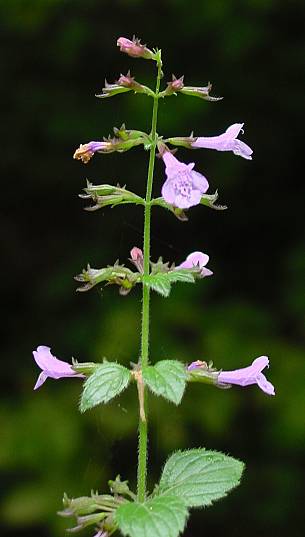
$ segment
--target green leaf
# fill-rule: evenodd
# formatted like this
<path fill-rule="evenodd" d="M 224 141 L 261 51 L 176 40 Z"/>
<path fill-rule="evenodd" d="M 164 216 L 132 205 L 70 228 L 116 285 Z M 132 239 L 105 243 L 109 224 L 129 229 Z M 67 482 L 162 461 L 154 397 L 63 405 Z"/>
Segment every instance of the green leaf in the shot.
<path fill-rule="evenodd" d="M 143 275 L 143 282 L 147 285 L 152 289 L 160 294 L 165 297 L 168 297 L 170 293 L 171 287 L 171 283 L 166 273 L 158 273 L 153 275 L 151 274 L 145 277 Z"/>
<path fill-rule="evenodd" d="M 143 279 L 144 283 L 152 289 L 160 294 L 165 297 L 169 296 L 171 289 L 171 283 L 179 282 L 194 283 L 195 279 L 192 273 L 184 269 L 180 270 L 175 270 L 167 272 L 163 272 L 152 274 L 150 274 Z"/>
<path fill-rule="evenodd" d="M 182 499 L 174 496 L 165 495 L 152 498 L 143 503 L 134 502 L 121 505 L 116 511 L 115 516 L 115 520 L 123 534 L 132 537 L 177 537 L 184 529 L 188 513 L 185 503 Z"/>
<path fill-rule="evenodd" d="M 207 451 L 203 448 L 184 451 L 179 451 L 175 453 L 169 458 L 164 467 L 161 478 L 159 487 L 158 494 L 173 495 L 185 500 L 187 507 L 195 507 L 211 505 L 213 501 L 224 497 L 230 490 L 238 485 L 243 471 L 244 465 L 242 462 L 216 451 Z"/>
<path fill-rule="evenodd" d="M 101 403 L 106 403 L 119 394 L 126 388 L 129 383 L 131 378 L 131 374 L 129 370 L 121 365 L 114 362 L 105 362 L 105 363 L 97 367 L 93 374 L 85 382 L 80 404 L 80 410 L 83 412 Z"/>
<path fill-rule="evenodd" d="M 143 367 L 142 372 L 143 378 L 145 383 L 153 393 L 159 396 L 162 396 L 177 405 L 180 403 L 185 389 L 187 376 L 185 368 L 182 363 L 174 360 L 165 360 L 159 362 L 153 366 Z"/>

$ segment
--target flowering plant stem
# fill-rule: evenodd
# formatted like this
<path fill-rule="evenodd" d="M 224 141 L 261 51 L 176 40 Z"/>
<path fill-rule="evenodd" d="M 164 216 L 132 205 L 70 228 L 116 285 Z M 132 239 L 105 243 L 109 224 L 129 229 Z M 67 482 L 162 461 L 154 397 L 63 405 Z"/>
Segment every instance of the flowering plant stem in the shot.
<path fill-rule="evenodd" d="M 142 368 L 148 365 L 149 355 L 149 330 L 150 308 L 150 290 L 149 286 L 145 284 L 145 277 L 149 275 L 150 267 L 150 233 L 151 211 L 151 199 L 153 180 L 155 157 L 157 142 L 157 134 L 156 129 L 157 125 L 158 105 L 158 97 L 160 85 L 162 64 L 161 57 L 157 64 L 158 69 L 155 93 L 153 105 L 151 135 L 151 142 L 148 171 L 145 203 L 143 248 L 144 258 L 144 275 L 143 288 L 142 311 L 141 356 L 140 364 Z M 144 409 L 144 417 L 140 412 L 139 423 L 138 465 L 137 482 L 137 491 L 138 501 L 141 502 L 145 501 L 146 492 L 147 456 L 148 433 L 147 416 L 147 399 L 144 386 L 142 384 Z"/>

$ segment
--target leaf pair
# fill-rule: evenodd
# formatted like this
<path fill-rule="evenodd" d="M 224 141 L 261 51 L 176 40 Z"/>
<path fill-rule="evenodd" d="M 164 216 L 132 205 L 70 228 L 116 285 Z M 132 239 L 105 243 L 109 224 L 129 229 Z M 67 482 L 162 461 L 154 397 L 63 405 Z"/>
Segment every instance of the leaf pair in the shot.
<path fill-rule="evenodd" d="M 83 412 L 101 403 L 106 403 L 119 394 L 127 387 L 132 377 L 132 372 L 125 367 L 115 362 L 106 362 L 95 368 L 93 374 L 89 376 L 85 383 L 80 404 L 80 410 Z M 180 403 L 185 389 L 187 377 L 184 365 L 180 362 L 172 360 L 163 360 L 152 366 L 143 367 L 142 376 L 144 382 L 153 393 L 158 396 L 162 396 L 177 405 Z"/>
<path fill-rule="evenodd" d="M 123 504 L 116 510 L 115 519 L 122 533 L 131 537 L 177 537 L 184 528 L 188 517 L 188 509 L 192 507 L 210 506 L 212 502 L 225 496 L 230 490 L 238 485 L 243 471 L 244 463 L 218 452 L 206 450 L 202 448 L 176 452 L 172 455 L 164 466 L 159 485 L 155 494 L 142 503 L 135 502 Z"/>

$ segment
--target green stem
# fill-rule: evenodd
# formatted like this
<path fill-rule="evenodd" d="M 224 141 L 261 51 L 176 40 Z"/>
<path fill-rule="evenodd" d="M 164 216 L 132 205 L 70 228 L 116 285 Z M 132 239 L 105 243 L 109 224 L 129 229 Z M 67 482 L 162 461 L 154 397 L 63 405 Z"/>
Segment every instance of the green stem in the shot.
<path fill-rule="evenodd" d="M 149 275 L 150 269 L 150 232 L 151 210 L 151 199 L 153 180 L 155 157 L 157 142 L 157 134 L 156 129 L 157 125 L 158 105 L 158 97 L 160 84 L 162 63 L 160 59 L 158 63 L 158 70 L 152 117 L 151 137 L 151 141 L 146 193 L 144 219 L 144 235 L 143 244 L 144 266 L 144 278 Z M 145 419 L 139 419 L 139 433 L 138 458 L 137 491 L 138 501 L 142 503 L 145 499 L 146 493 L 147 459 L 147 445 L 148 441 L 147 422 L 147 404 L 145 390 L 143 385 L 144 397 L 144 405 Z M 150 289 L 143 281 L 142 318 L 141 347 L 141 367 L 147 366 L 149 359 L 149 328 L 150 306 Z"/>

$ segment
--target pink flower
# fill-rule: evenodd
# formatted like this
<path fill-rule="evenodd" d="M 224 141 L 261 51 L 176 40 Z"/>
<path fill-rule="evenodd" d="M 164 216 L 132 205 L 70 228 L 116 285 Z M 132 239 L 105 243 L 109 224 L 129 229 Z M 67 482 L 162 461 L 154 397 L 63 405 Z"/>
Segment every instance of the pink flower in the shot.
<path fill-rule="evenodd" d="M 209 256 L 208 255 L 201 252 L 193 252 L 187 256 L 186 260 L 176 267 L 175 268 L 176 270 L 183 269 L 201 268 L 200 275 L 202 277 L 204 277 L 209 276 L 213 274 L 213 272 L 205 267 L 209 260 Z"/>
<path fill-rule="evenodd" d="M 251 160 L 253 151 L 249 146 L 242 141 L 237 138 L 244 124 L 237 123 L 232 125 L 222 134 L 218 136 L 208 137 L 198 137 L 191 145 L 192 148 L 206 148 L 215 149 L 219 151 L 233 151 L 234 154 L 242 157 L 246 159 Z"/>
<path fill-rule="evenodd" d="M 133 247 L 131 251 L 130 250 L 131 260 L 132 262 L 136 267 L 140 273 L 143 273 L 144 271 L 144 259 L 142 250 L 137 247 Z"/>
<path fill-rule="evenodd" d="M 132 57 L 141 57 L 147 59 L 151 59 L 154 57 L 154 53 L 144 45 L 142 45 L 139 39 L 133 37 L 133 40 L 130 40 L 124 37 L 120 37 L 117 41 L 117 46 L 120 46 L 120 51 L 126 53 Z"/>
<path fill-rule="evenodd" d="M 81 144 L 75 152 L 73 156 L 74 159 L 81 160 L 86 164 L 91 159 L 95 152 L 111 152 L 113 149 L 113 144 L 110 142 L 92 141 L 86 144 Z"/>
<path fill-rule="evenodd" d="M 51 354 L 49 347 L 45 346 L 39 346 L 36 351 L 33 351 L 33 355 L 36 362 L 42 371 L 40 374 L 34 387 L 34 390 L 38 389 L 45 381 L 48 377 L 50 378 L 57 379 L 65 377 L 77 377 L 84 378 L 84 375 L 78 374 L 72 369 L 71 365 L 65 362 L 58 359 Z"/>
<path fill-rule="evenodd" d="M 202 195 L 208 190 L 209 186 L 207 179 L 199 173 L 193 170 L 194 167 L 194 163 L 187 164 L 180 162 L 169 150 L 162 153 L 162 158 L 165 164 L 167 179 L 162 188 L 162 195 L 165 201 L 170 204 L 182 209 L 186 209 L 199 204 L 201 200 Z"/>
<path fill-rule="evenodd" d="M 244 387 L 249 385 L 256 384 L 266 393 L 269 395 L 275 395 L 274 387 L 266 378 L 262 371 L 265 367 L 269 367 L 269 359 L 265 355 L 260 357 L 256 358 L 250 366 L 232 371 L 221 371 L 218 376 L 218 384 L 234 384 L 239 385 Z"/>

